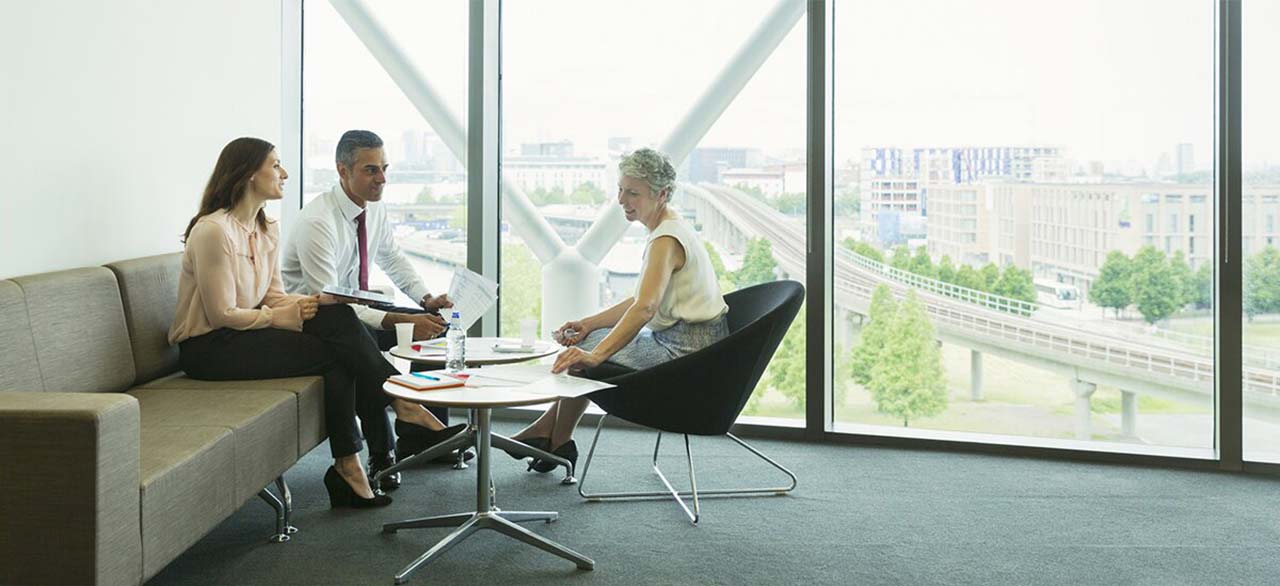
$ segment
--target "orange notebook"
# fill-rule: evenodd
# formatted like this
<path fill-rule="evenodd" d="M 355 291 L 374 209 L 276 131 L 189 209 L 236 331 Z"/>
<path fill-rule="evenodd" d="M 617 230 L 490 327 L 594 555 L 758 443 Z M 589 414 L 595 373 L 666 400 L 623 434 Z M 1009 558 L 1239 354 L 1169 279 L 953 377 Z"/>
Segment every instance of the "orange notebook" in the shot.
<path fill-rule="evenodd" d="M 393 383 L 415 390 L 422 391 L 461 387 L 465 384 L 465 380 L 438 372 L 415 372 L 408 374 L 403 374 L 392 376 L 388 380 Z"/>

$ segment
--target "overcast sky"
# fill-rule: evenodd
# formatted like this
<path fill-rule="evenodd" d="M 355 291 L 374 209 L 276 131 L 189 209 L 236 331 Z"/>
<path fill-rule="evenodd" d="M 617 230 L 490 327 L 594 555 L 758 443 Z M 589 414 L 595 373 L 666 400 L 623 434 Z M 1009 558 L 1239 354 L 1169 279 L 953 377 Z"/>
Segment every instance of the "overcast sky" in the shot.
<path fill-rule="evenodd" d="M 1180 142 L 1193 143 L 1197 167 L 1207 168 L 1213 151 L 1214 0 L 900 0 L 836 2 L 834 32 L 836 158 L 856 157 L 861 146 L 998 145 L 1047 144 L 1065 147 L 1078 160 L 1131 161 L 1148 167 Z M 535 140 L 573 139 L 581 153 L 601 153 L 609 136 L 631 136 L 643 143 L 659 143 L 774 5 L 773 0 L 505 0 L 504 5 L 504 133 L 508 147 Z M 348 127 L 370 127 L 396 142 L 402 129 L 427 126 L 326 0 L 306 0 L 305 109 L 307 131 L 334 136 Z M 805 35 L 803 18 L 702 142 L 702 146 L 752 146 L 776 152 L 804 147 Z M 465 116 L 467 4 L 464 0 L 378 0 L 368 5 L 459 117 Z M 1280 161 L 1280 40 L 1280 8 L 1276 0 L 1250 0 L 1245 3 L 1245 165 Z"/>

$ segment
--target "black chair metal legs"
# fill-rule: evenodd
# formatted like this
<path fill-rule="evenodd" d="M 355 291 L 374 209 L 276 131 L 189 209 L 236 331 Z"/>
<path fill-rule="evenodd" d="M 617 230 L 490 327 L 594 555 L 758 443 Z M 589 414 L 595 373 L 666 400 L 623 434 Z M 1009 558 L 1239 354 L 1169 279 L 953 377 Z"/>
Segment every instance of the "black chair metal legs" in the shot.
<path fill-rule="evenodd" d="M 692 524 L 696 527 L 700 519 L 700 509 L 699 498 L 732 497 L 741 497 L 765 495 L 783 495 L 793 490 L 797 485 L 797 476 L 788 469 L 729 432 L 724 435 L 786 475 L 790 481 L 788 485 L 772 487 L 752 487 L 699 490 L 689 440 L 689 434 L 683 434 L 690 481 L 690 490 L 677 490 L 660 469 L 658 461 L 663 432 L 658 430 L 652 461 L 653 470 L 666 487 L 667 491 L 643 491 L 588 493 L 586 487 L 587 476 L 607 414 L 602 416 L 597 424 L 593 440 L 579 477 L 579 494 L 589 501 L 626 500 L 646 500 L 674 498 Z M 683 497 L 690 497 L 692 511 Z"/>

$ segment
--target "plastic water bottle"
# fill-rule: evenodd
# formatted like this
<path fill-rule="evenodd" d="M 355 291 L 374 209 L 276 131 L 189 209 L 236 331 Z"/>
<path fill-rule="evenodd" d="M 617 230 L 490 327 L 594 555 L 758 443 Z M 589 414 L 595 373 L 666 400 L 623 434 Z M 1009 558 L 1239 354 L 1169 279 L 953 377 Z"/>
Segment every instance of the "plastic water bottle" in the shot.
<path fill-rule="evenodd" d="M 466 368 L 465 361 L 465 351 L 466 335 L 461 325 L 460 312 L 453 310 L 448 326 L 446 337 L 447 342 L 446 365 L 446 372 L 457 372 Z"/>

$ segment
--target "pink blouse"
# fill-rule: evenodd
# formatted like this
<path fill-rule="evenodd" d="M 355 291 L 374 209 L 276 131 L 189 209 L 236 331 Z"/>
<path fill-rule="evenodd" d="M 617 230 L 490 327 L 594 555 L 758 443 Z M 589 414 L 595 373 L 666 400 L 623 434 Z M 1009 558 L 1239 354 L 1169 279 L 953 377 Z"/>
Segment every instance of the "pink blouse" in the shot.
<path fill-rule="evenodd" d="M 271 221 L 264 230 L 254 222 L 252 227 L 242 224 L 223 209 L 202 217 L 191 230 L 186 243 L 179 282 L 177 312 L 168 336 L 171 345 L 222 328 L 245 330 L 273 328 L 302 331 L 302 321 L 298 300 L 306 296 L 284 294 L 278 262 L 279 227 Z"/>

